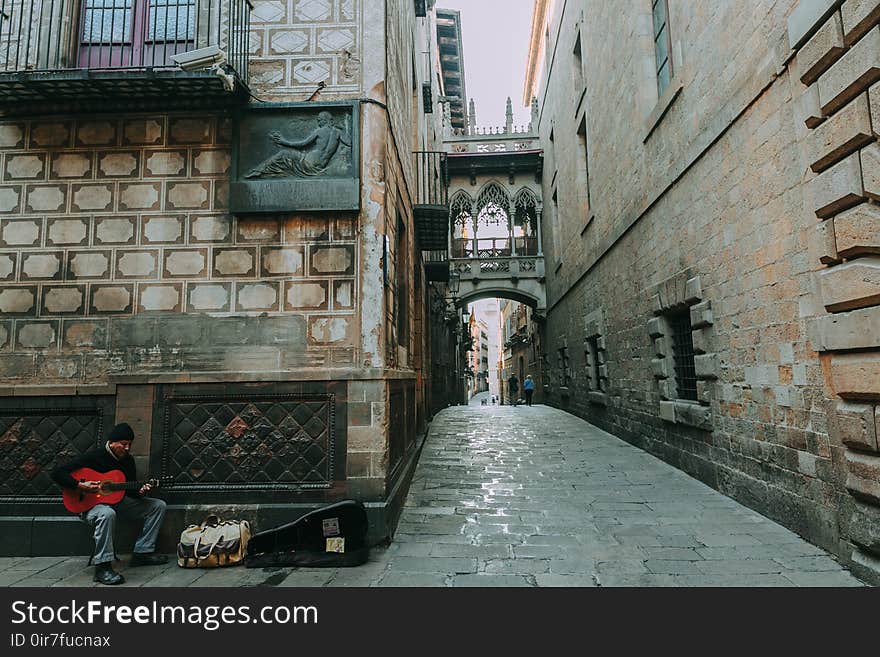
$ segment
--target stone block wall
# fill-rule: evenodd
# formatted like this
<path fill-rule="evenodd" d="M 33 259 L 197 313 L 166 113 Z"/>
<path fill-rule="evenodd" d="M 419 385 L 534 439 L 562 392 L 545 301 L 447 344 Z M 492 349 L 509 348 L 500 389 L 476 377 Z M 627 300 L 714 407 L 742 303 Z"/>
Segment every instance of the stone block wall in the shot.
<path fill-rule="evenodd" d="M 281 371 L 304 367 L 350 366 L 357 362 L 358 253 L 356 216 L 276 218 L 233 218 L 226 211 L 230 149 L 227 116 L 157 115 L 116 119 L 33 120 L 4 123 L 0 192 L 0 262 L 5 274 L 0 290 L 0 314 L 4 351 L 0 358 L 4 378 L 15 383 L 106 383 L 110 375 L 200 371 Z"/>
<path fill-rule="evenodd" d="M 545 89 L 540 131 L 549 156 L 545 172 L 545 197 L 558 193 L 557 220 L 545 222 L 549 264 L 546 354 L 568 344 L 572 372 L 567 399 L 551 384 L 546 400 L 577 413 L 666 460 L 833 551 L 868 579 L 880 577 L 875 556 L 878 470 L 876 466 L 877 342 L 876 219 L 870 190 L 876 136 L 871 99 L 875 77 L 877 2 L 727 2 L 704 12 L 698 3 L 669 2 L 674 72 L 669 92 L 658 98 L 651 68 L 650 3 L 631 3 L 624 12 L 594 5 L 583 21 L 586 98 L 579 106 L 580 90 L 570 90 L 570 47 L 584 3 L 570 3 L 556 21 L 556 59 Z M 681 400 L 675 390 L 664 316 L 688 308 L 696 365 L 697 400 Z M 603 312 L 608 404 L 591 403 L 589 355 L 570 348 L 586 339 L 585 319 L 599 309 Z M 590 148 L 590 183 L 593 218 L 586 227 L 576 202 L 578 112 L 585 112 Z"/>
<path fill-rule="evenodd" d="M 251 61 L 250 66 L 251 84 L 255 93 L 270 100 L 305 100 L 324 82 L 326 94 L 359 94 L 363 89 L 362 67 L 363 63 L 362 37 L 365 11 L 376 11 L 377 7 L 370 7 L 371 0 L 254 0 L 251 17 L 250 44 Z"/>
<path fill-rule="evenodd" d="M 880 3 L 861 0 L 847 0 L 809 26 L 814 33 L 798 52 L 795 63 L 805 95 L 811 99 L 809 129 L 802 142 L 811 173 L 807 185 L 805 214 L 814 221 L 813 265 L 816 269 L 812 311 L 817 317 L 809 323 L 810 344 L 821 355 L 828 412 L 829 436 L 837 472 L 850 496 L 843 498 L 840 522 L 853 547 L 852 558 L 860 567 L 873 571 L 880 569 L 880 451 L 877 441 L 880 401 L 880 223 L 880 149 L 876 141 L 880 126 Z"/>

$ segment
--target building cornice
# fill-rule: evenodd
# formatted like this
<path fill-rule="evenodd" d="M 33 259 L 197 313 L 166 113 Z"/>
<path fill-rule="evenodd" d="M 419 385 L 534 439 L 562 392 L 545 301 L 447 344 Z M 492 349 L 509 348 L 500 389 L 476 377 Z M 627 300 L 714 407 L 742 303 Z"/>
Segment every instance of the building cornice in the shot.
<path fill-rule="evenodd" d="M 542 54 L 542 49 L 544 37 L 544 27 L 548 16 L 548 10 L 553 0 L 534 0 L 530 39 L 527 62 L 525 82 L 523 94 L 523 106 L 529 106 L 532 99 L 536 94 L 537 77 L 539 73 Z"/>

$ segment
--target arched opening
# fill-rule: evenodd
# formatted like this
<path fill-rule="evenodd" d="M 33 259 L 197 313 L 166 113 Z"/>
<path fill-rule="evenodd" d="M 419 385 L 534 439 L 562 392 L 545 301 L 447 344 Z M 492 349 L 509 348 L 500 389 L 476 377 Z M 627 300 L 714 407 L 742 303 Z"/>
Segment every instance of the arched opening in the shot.
<path fill-rule="evenodd" d="M 530 189 L 522 189 L 517 195 L 514 202 L 514 231 L 515 247 L 517 255 L 534 256 L 540 254 L 538 211 L 538 201 L 536 196 Z"/>
<path fill-rule="evenodd" d="M 477 212 L 475 229 L 477 246 L 477 254 L 480 259 L 491 259 L 480 263 L 480 272 L 496 272 L 501 265 L 498 261 L 492 259 L 512 256 L 512 228 L 509 215 L 510 199 L 501 187 L 496 183 L 489 183 L 481 193 L 477 202 Z"/>
<path fill-rule="evenodd" d="M 466 192 L 460 191 L 453 198 L 450 204 L 450 215 L 452 230 L 452 258 L 467 258 L 474 257 L 474 223 L 472 215 L 473 201 Z"/>

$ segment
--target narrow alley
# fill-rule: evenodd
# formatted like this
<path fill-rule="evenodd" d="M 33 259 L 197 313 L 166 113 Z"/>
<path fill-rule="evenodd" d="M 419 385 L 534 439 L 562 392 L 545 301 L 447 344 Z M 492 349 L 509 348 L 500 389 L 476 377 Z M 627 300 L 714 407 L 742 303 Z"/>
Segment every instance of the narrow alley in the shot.
<path fill-rule="evenodd" d="M 786 529 L 659 460 L 568 413 L 545 406 L 517 407 L 481 404 L 482 394 L 469 406 L 451 407 L 441 412 L 433 421 L 392 545 L 374 550 L 367 565 L 348 569 L 257 569 L 181 570 L 174 564 L 133 569 L 121 568 L 129 586 L 371 586 L 483 587 L 704 586 L 857 586 L 861 584 L 833 558 Z M 16 586 L 91 586 L 92 572 L 82 557 L 0 558 L 0 584 Z"/>

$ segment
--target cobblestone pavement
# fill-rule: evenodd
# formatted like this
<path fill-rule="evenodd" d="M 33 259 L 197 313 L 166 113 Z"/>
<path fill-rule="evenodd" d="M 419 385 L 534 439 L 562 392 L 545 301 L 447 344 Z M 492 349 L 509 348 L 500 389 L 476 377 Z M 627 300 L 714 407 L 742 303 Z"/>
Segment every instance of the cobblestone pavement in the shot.
<path fill-rule="evenodd" d="M 374 550 L 367 565 L 345 569 L 257 569 L 183 570 L 174 565 L 131 569 L 119 568 L 132 586 L 428 586 L 432 587 L 663 586 L 858 586 L 862 584 L 829 555 L 793 533 L 636 448 L 567 413 L 544 406 L 514 407 L 470 405 L 446 409 L 435 418 L 392 546 Z M 92 572 L 83 557 L 0 558 L 0 586 L 92 586 Z"/>

